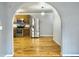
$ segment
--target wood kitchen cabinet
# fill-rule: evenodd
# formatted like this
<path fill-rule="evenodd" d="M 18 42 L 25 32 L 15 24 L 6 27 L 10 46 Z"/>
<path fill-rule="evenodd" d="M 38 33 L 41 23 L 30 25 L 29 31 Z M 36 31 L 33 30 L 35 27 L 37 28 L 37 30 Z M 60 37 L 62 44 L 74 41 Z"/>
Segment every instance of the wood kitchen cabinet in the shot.
<path fill-rule="evenodd" d="M 14 20 L 14 24 L 16 24 L 16 28 L 15 26 L 13 30 L 14 34 L 14 37 L 20 37 L 21 35 L 21 37 L 25 36 L 29 36 L 30 34 L 30 27 L 29 27 L 25 25 L 30 25 L 30 15 L 16 15 Z"/>
<path fill-rule="evenodd" d="M 30 35 L 30 31 L 29 28 L 14 28 L 14 37 L 19 37 L 22 36 L 20 37 L 29 36 Z"/>

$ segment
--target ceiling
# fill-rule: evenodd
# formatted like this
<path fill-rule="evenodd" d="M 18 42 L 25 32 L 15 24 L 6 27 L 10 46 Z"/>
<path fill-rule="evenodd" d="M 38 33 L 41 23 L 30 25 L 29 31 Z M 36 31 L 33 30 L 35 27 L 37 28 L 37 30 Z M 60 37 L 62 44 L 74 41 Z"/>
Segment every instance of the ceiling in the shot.
<path fill-rule="evenodd" d="M 17 10 L 17 12 L 19 12 L 22 13 L 20 12 L 25 13 L 39 13 L 43 12 L 50 13 L 52 12 L 52 10 L 51 6 L 47 4 L 42 2 L 43 3 L 30 3 L 22 5 L 20 9 Z"/>

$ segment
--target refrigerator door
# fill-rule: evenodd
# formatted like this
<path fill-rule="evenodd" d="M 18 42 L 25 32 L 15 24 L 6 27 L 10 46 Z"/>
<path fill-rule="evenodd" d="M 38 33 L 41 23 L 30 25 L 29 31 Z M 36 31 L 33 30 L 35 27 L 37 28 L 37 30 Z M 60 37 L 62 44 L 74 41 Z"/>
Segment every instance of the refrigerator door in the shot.
<path fill-rule="evenodd" d="M 40 25 L 39 19 L 35 19 L 35 37 L 39 37 L 40 35 L 40 28 L 39 23 Z"/>
<path fill-rule="evenodd" d="M 40 28 L 39 23 L 40 25 L 39 19 L 32 17 L 31 22 L 31 32 L 30 30 L 31 34 L 31 37 L 39 37 L 40 35 Z"/>
<path fill-rule="evenodd" d="M 34 37 L 34 33 L 35 35 L 34 30 L 35 32 L 34 25 L 35 21 L 33 17 L 30 22 L 30 26 L 31 24 L 30 29 L 30 36 L 33 37 Z"/>

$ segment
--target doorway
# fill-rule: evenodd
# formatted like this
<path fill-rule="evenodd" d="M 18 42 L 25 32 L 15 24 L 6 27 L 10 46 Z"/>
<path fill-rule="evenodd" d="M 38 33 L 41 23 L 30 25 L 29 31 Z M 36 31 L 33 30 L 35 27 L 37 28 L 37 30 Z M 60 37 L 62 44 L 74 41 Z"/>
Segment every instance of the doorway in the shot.
<path fill-rule="evenodd" d="M 31 6 L 30 6 L 27 8 L 25 3 L 21 8 L 17 10 L 14 16 L 13 23 L 13 27 L 14 43 L 14 56 L 61 56 L 61 46 L 56 39 L 58 38 L 59 40 L 58 36 L 55 36 L 54 33 L 58 34 L 56 33 L 56 29 L 58 29 L 55 27 L 57 22 L 56 22 L 55 18 L 56 19 L 52 10 L 49 5 L 48 5 L 45 3 L 42 4 L 38 3 L 38 5 L 35 5 L 35 4 Z M 53 29 L 54 27 L 55 29 Z"/>

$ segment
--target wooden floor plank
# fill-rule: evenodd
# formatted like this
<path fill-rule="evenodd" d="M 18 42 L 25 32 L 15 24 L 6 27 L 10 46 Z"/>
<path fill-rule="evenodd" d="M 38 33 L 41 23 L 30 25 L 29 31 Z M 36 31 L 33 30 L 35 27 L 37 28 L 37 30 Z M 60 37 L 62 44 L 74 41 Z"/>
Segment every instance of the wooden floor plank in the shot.
<path fill-rule="evenodd" d="M 15 37 L 14 40 L 14 56 L 61 56 L 61 49 L 59 45 L 54 41 L 52 37 L 43 37 L 37 38 L 23 37 Z"/>

